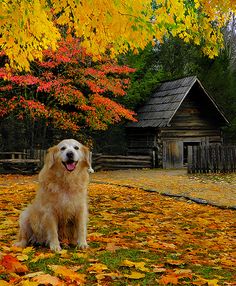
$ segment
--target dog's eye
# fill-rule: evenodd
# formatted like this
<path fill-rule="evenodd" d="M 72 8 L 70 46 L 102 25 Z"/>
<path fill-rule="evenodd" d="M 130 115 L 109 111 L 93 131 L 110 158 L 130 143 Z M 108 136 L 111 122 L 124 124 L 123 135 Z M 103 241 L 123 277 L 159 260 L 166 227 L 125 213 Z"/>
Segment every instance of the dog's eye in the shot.
<path fill-rule="evenodd" d="M 74 148 L 75 150 L 79 150 L 79 147 L 78 146 L 74 146 Z"/>
<path fill-rule="evenodd" d="M 64 146 L 63 148 L 62 146 L 60 150 L 63 151 L 67 148 Z"/>

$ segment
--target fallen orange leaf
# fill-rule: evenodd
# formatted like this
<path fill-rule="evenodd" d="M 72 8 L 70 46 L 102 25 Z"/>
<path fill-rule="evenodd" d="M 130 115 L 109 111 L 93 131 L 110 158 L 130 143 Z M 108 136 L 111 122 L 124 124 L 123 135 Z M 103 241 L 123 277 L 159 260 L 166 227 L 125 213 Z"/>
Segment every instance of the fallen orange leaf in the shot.
<path fill-rule="evenodd" d="M 115 245 L 115 243 L 107 243 L 106 250 L 109 251 L 114 252 L 119 249 L 120 249 L 120 247 Z"/>
<path fill-rule="evenodd" d="M 33 282 L 34 281 L 41 285 L 41 284 L 44 285 L 49 285 L 56 286 L 63 285 L 63 284 L 60 280 L 59 278 L 52 276 L 48 274 L 44 274 L 37 276 L 33 278 Z"/>
<path fill-rule="evenodd" d="M 22 273 L 28 272 L 28 270 L 27 266 L 20 263 L 18 259 L 10 255 L 6 255 L 4 257 L 3 255 L 1 262 L 0 260 L 0 264 L 9 272 Z"/>
<path fill-rule="evenodd" d="M 168 274 L 168 275 L 162 277 L 159 281 L 160 285 L 168 285 L 170 282 L 170 284 L 174 284 L 174 285 L 178 284 L 178 277 L 176 275 L 172 274 Z"/>

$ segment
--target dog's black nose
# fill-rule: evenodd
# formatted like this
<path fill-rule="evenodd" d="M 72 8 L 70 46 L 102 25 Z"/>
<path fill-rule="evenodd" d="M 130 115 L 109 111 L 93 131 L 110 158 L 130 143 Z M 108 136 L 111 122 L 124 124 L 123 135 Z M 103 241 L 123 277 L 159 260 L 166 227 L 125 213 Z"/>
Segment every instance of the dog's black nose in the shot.
<path fill-rule="evenodd" d="M 74 154 L 72 153 L 74 152 L 70 151 L 66 153 L 67 158 L 69 159 L 73 159 Z"/>

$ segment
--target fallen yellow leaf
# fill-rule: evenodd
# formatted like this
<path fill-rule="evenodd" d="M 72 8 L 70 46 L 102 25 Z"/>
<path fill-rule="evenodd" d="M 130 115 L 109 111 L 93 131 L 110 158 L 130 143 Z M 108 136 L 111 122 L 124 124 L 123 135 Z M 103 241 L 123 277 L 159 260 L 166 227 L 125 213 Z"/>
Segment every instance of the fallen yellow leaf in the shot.
<path fill-rule="evenodd" d="M 28 260 L 29 256 L 28 258 L 28 255 L 24 254 L 20 255 L 17 255 L 17 259 L 20 261 L 24 261 Z"/>
<path fill-rule="evenodd" d="M 70 269 L 65 266 L 57 265 L 50 265 L 49 268 L 57 275 L 62 276 L 66 278 L 68 278 L 73 281 L 75 281 L 81 283 L 85 283 L 85 279 L 86 275 L 85 274 L 81 274 L 74 271 Z"/>
<path fill-rule="evenodd" d="M 106 265 L 101 263 L 97 263 L 93 265 L 88 268 L 89 273 L 90 272 L 94 272 L 98 273 L 104 271 L 102 270 L 106 270 L 108 269 Z"/>
<path fill-rule="evenodd" d="M 218 286 L 219 285 L 218 282 L 220 282 L 216 279 L 212 279 L 214 280 L 206 280 L 208 284 L 208 286 Z"/>
<path fill-rule="evenodd" d="M 145 277 L 145 274 L 138 272 L 134 272 L 136 271 L 132 272 L 130 273 L 132 274 L 125 274 L 124 277 L 131 279 L 141 279 Z"/>
<path fill-rule="evenodd" d="M 3 280 L 0 280 L 0 286 L 6 286 L 11 285 L 9 283 Z"/>
<path fill-rule="evenodd" d="M 45 259 L 50 258 L 55 256 L 55 254 L 53 253 L 40 253 L 40 254 L 36 256 L 36 257 L 31 260 L 31 262 L 35 262 L 34 263 L 42 259 Z"/>
<path fill-rule="evenodd" d="M 23 286 L 36 286 L 40 285 L 36 282 L 27 280 L 23 280 L 25 281 L 22 281 L 20 285 Z"/>
<path fill-rule="evenodd" d="M 121 264 L 121 266 L 134 267 L 139 270 L 140 270 L 144 272 L 148 272 L 150 271 L 149 269 L 145 267 L 145 262 L 135 262 L 127 260 L 124 260 Z"/>

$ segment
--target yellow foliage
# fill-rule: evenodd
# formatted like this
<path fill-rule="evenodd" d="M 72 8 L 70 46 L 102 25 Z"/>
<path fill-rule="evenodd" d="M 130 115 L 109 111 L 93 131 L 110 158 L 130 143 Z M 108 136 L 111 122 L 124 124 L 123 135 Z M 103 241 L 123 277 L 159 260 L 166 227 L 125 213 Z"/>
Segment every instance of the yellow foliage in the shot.
<path fill-rule="evenodd" d="M 191 4 L 183 0 L 159 0 L 156 9 L 152 8 L 150 0 L 56 0 L 49 1 L 43 0 L 27 0 L 17 1 L 5 0 L 0 2 L 0 24 L 1 30 L 0 49 L 4 51 L 10 60 L 10 65 L 15 68 L 29 70 L 29 62 L 35 59 L 42 59 L 42 50 L 48 48 L 56 49 L 58 40 L 61 36 L 61 31 L 71 33 L 83 39 L 83 45 L 94 55 L 100 55 L 110 48 L 113 58 L 119 53 L 124 53 L 129 49 L 135 50 L 144 48 L 154 38 L 162 43 L 163 36 L 170 34 L 181 37 L 187 42 L 192 41 L 197 44 L 202 43 L 204 52 L 211 57 L 217 55 L 217 49 L 222 43 L 222 37 L 219 30 L 227 20 L 231 11 L 235 10 L 235 1 L 205 0 L 196 0 Z"/>

